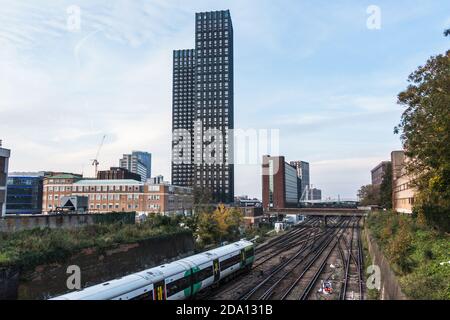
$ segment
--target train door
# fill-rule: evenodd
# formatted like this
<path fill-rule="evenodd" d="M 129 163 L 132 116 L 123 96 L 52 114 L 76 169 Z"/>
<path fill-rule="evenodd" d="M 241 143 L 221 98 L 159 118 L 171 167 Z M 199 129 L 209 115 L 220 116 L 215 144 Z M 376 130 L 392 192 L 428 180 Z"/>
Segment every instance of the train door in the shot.
<path fill-rule="evenodd" d="M 163 280 L 154 284 L 154 293 L 155 297 L 154 300 L 166 300 L 165 287 L 165 281 Z"/>
<path fill-rule="evenodd" d="M 240 253 L 241 257 L 241 267 L 244 267 L 246 263 L 246 258 L 245 249 L 241 249 Z"/>
<path fill-rule="evenodd" d="M 219 259 L 215 259 L 214 261 L 213 259 L 213 268 L 214 278 L 214 282 L 218 282 L 220 279 L 220 272 Z"/>

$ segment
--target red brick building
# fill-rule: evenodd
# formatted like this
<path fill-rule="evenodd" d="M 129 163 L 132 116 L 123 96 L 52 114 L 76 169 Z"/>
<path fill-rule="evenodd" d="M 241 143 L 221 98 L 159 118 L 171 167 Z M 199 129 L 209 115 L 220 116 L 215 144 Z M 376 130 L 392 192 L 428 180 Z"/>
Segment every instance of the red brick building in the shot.
<path fill-rule="evenodd" d="M 130 179 L 140 181 L 142 181 L 141 175 L 132 172 L 124 168 L 118 167 L 112 167 L 108 170 L 104 170 L 97 173 L 97 179 L 102 180 L 119 180 Z"/>
<path fill-rule="evenodd" d="M 262 173 L 262 191 L 263 209 L 297 207 L 299 203 L 299 188 L 301 188 L 301 182 L 297 175 L 296 168 L 286 162 L 284 156 L 274 157 L 268 156 L 263 156 Z"/>
<path fill-rule="evenodd" d="M 163 214 L 190 213 L 193 206 L 193 195 L 192 188 L 175 186 L 167 184 L 163 184 L 153 185 L 130 179 L 114 180 L 82 179 L 78 176 L 72 175 L 58 175 L 44 178 L 43 201 L 42 213 L 51 213 L 61 206 L 61 197 L 66 196 L 83 196 L 88 197 L 88 211 L 94 213 L 119 212 L 129 212 L 134 211 L 139 214 L 158 213 Z"/>

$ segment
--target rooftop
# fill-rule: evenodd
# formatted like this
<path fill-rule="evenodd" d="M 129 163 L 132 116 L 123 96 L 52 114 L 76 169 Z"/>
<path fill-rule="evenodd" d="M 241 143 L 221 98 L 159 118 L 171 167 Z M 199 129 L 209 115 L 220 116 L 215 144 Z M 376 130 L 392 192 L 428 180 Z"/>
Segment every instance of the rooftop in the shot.
<path fill-rule="evenodd" d="M 67 179 L 82 178 L 82 176 L 81 175 L 71 174 L 58 174 L 56 175 L 50 176 L 47 178 L 52 179 Z"/>
<path fill-rule="evenodd" d="M 104 180 L 88 179 L 84 179 L 78 181 L 73 184 L 76 185 L 80 186 L 85 185 L 119 185 L 117 184 L 124 185 L 136 185 L 140 186 L 145 184 L 142 182 L 130 179 L 109 180 Z"/>

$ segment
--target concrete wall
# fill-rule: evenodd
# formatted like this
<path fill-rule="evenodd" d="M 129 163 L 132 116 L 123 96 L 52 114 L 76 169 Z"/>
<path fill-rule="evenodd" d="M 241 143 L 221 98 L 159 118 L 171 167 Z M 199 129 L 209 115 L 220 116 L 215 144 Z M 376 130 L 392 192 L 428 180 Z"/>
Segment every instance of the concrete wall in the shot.
<path fill-rule="evenodd" d="M 75 265 L 81 268 L 81 283 L 82 287 L 90 286 L 117 278 L 152 267 L 193 254 L 194 246 L 194 241 L 189 233 L 180 234 L 133 243 L 121 245 L 116 248 L 104 251 L 100 251 L 93 249 L 86 249 L 64 262 L 37 266 L 34 270 L 25 271 L 18 274 L 12 270 L 8 274 L 4 273 L 4 279 L 0 271 L 0 299 L 25 299 L 29 300 L 44 299 L 68 292 L 66 283 L 70 274 L 66 274 L 68 266 Z"/>
<path fill-rule="evenodd" d="M 365 227 L 364 231 L 366 238 L 369 253 L 372 259 L 372 265 L 376 265 L 380 267 L 381 275 L 381 279 L 380 300 L 405 300 L 409 299 L 403 294 L 397 279 L 393 271 L 390 266 L 389 262 L 386 258 L 381 250 L 375 240 L 370 233 L 369 229 Z"/>

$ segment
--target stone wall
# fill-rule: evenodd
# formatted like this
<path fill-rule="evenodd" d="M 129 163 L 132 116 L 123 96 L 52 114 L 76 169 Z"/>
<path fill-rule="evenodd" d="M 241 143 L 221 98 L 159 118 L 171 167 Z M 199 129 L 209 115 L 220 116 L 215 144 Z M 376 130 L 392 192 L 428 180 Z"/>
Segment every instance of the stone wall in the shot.
<path fill-rule="evenodd" d="M 8 285 L 7 279 L 0 279 L 0 298 L 13 299 L 15 294 L 19 299 L 45 299 L 68 292 L 66 281 L 71 274 L 67 274 L 67 268 L 73 264 L 81 268 L 81 286 L 85 287 L 122 277 L 131 273 L 140 271 L 193 254 L 194 248 L 194 242 L 192 236 L 186 232 L 129 244 L 121 245 L 116 248 L 101 252 L 94 249 L 86 249 L 69 259 L 64 263 L 41 265 L 30 271 L 20 273 L 19 279 L 11 277 Z M 4 290 L 8 287 L 8 291 L 1 292 L 3 283 Z"/>
<path fill-rule="evenodd" d="M 49 215 L 16 216 L 9 216 L 0 219 L 0 232 L 5 232 L 7 233 L 38 228 L 66 228 L 71 229 L 86 225 L 90 225 L 103 222 L 108 223 L 110 219 L 114 222 L 121 219 L 126 223 L 134 223 L 134 216 L 131 222 L 130 221 L 130 216 L 136 214 L 132 213 L 110 213 L 108 214 L 71 214 Z"/>
<path fill-rule="evenodd" d="M 398 282 L 397 278 L 394 273 L 390 266 L 389 262 L 370 233 L 369 228 L 368 230 L 367 225 L 364 230 L 365 235 L 368 246 L 368 250 L 370 255 L 372 259 L 372 265 L 376 265 L 380 267 L 381 275 L 381 279 L 380 300 L 407 300 L 407 297 L 403 293 Z"/>

